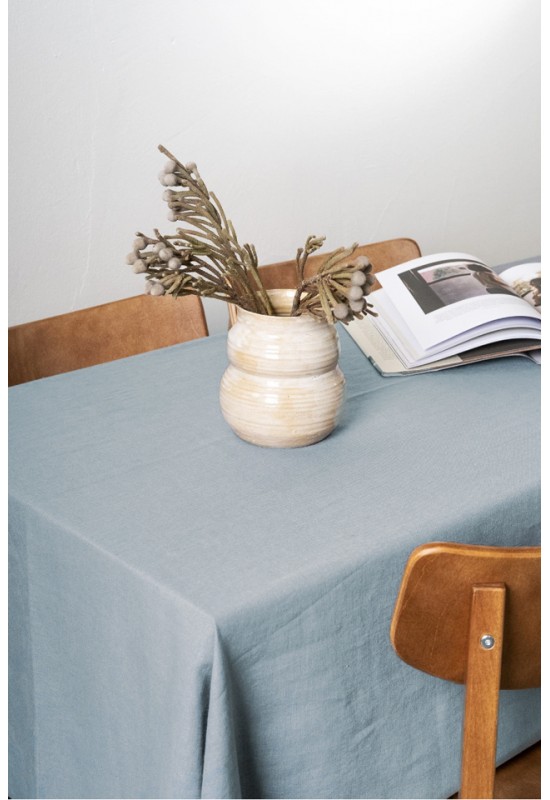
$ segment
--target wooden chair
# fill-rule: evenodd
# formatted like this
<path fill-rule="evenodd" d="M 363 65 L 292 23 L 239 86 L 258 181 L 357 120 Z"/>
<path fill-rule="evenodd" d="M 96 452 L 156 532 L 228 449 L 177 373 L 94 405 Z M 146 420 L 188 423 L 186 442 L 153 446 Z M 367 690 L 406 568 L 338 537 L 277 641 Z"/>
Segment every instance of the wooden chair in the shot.
<path fill-rule="evenodd" d="M 419 246 L 414 240 L 406 238 L 399 238 L 386 241 L 359 246 L 355 252 L 353 258 L 363 254 L 368 257 L 372 264 L 374 273 L 418 257 L 421 255 Z M 291 260 L 261 267 L 260 272 L 265 288 L 295 288 L 297 284 L 295 260 Z M 309 257 L 305 269 L 305 276 L 309 277 L 316 272 L 321 264 L 331 254 L 322 251 Z M 375 284 L 374 288 L 379 288 L 379 284 Z"/>
<path fill-rule="evenodd" d="M 176 299 L 169 297 L 153 297 L 146 294 L 8 328 L 8 385 L 10 386 L 114 360 L 209 335 L 200 297 L 188 296 Z"/>
<path fill-rule="evenodd" d="M 499 689 L 520 689 L 540 686 L 541 554 L 540 547 L 507 548 L 443 543 L 429 543 L 414 549 L 406 565 L 391 625 L 391 642 L 398 656 L 409 665 L 442 679 L 465 684 L 461 783 L 460 798 L 493 798 L 499 695 Z"/>
<path fill-rule="evenodd" d="M 373 274 L 387 268 L 404 262 L 419 257 L 421 253 L 418 244 L 410 238 L 398 238 L 390 240 L 359 246 L 353 256 L 366 255 L 373 265 Z M 296 265 L 295 259 L 259 267 L 260 273 L 265 289 L 286 288 L 296 288 L 297 284 Z M 309 277 L 316 272 L 323 261 L 330 255 L 330 251 L 310 256 L 306 264 L 305 276 Z M 236 321 L 236 308 L 229 304 L 229 313 L 230 325 Z M 380 288 L 378 283 L 374 283 L 373 289 Z"/>

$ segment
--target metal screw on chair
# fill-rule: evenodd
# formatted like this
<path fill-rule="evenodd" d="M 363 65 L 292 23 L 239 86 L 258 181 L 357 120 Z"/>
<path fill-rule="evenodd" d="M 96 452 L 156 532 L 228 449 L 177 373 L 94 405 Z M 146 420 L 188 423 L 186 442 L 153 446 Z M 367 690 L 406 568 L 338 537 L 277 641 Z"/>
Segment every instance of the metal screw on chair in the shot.
<path fill-rule="evenodd" d="M 480 642 L 481 645 L 484 649 L 489 650 L 493 648 L 495 644 L 495 640 L 494 637 L 488 634 L 486 634 L 481 637 Z"/>

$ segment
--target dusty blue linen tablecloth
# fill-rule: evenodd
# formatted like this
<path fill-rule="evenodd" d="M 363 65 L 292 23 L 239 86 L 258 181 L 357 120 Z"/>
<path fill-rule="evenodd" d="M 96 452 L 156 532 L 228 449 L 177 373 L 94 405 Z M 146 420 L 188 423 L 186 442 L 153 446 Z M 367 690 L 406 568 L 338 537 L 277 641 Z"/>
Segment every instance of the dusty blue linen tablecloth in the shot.
<path fill-rule="evenodd" d="M 409 552 L 421 542 L 441 539 L 495 545 L 533 545 L 539 543 L 539 367 L 519 357 L 393 380 L 380 377 L 344 331 L 341 364 L 347 379 L 347 399 L 341 425 L 325 442 L 299 450 L 265 450 L 240 441 L 225 424 L 218 406 L 218 384 L 226 365 L 225 336 L 217 336 L 10 389 L 10 677 L 10 793 L 13 798 L 410 798 L 447 797 L 458 788 L 463 688 L 420 673 L 401 662 L 390 648 L 389 624 L 402 572 Z M 504 760 L 540 738 L 539 692 L 501 692 L 499 760 Z"/>

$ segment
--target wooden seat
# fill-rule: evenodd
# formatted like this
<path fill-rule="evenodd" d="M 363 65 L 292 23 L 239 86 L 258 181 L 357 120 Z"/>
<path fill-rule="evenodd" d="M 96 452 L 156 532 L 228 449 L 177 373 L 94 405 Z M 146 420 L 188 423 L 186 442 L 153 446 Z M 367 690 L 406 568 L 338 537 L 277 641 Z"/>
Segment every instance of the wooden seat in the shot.
<path fill-rule="evenodd" d="M 8 331 L 8 386 L 14 385 L 118 359 L 209 335 L 200 297 L 186 296 L 176 300 L 171 297 L 153 297 L 146 294 L 12 327 Z"/>
<path fill-rule="evenodd" d="M 391 642 L 398 656 L 409 665 L 440 678 L 465 684 L 461 785 L 460 798 L 492 798 L 494 787 L 499 689 L 520 689 L 540 686 L 541 554 L 540 547 L 503 548 L 445 543 L 428 543 L 414 550 L 406 565 L 391 625 Z"/>
<path fill-rule="evenodd" d="M 374 273 L 419 257 L 421 253 L 418 244 L 411 238 L 397 238 L 390 240 L 358 246 L 352 258 L 362 255 L 368 257 L 372 264 Z M 261 266 L 259 270 L 265 289 L 297 288 L 296 260 L 287 261 Z M 307 261 L 304 273 L 304 277 L 309 277 L 317 272 L 322 263 L 330 256 L 330 251 L 310 256 Z M 236 320 L 236 311 L 235 306 L 229 305 L 229 320 L 231 326 Z M 380 287 L 377 281 L 373 286 L 373 290 Z"/>

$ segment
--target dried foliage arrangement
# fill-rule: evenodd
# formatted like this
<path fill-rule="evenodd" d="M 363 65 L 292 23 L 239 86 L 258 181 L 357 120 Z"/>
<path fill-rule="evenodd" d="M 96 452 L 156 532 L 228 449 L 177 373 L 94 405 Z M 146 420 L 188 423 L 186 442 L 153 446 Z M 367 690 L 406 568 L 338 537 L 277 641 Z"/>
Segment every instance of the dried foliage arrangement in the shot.
<path fill-rule="evenodd" d="M 158 148 L 168 159 L 158 179 L 166 187 L 163 196 L 169 208 L 168 219 L 186 226 L 177 228 L 175 234 L 165 236 L 155 229 L 153 238 L 138 231 L 127 261 L 136 273 L 146 275 L 146 292 L 155 295 L 169 294 L 175 298 L 190 294 L 220 299 L 256 313 L 271 315 L 275 313 L 263 284 L 254 245 L 239 243 L 234 227 L 215 194 L 208 189 L 201 177 L 195 163 L 182 164 L 162 145 Z M 358 244 L 336 250 L 323 263 L 315 275 L 305 279 L 304 272 L 308 256 L 323 245 L 326 237 L 310 235 L 296 256 L 297 287 L 291 315 L 311 314 L 332 323 L 337 320 L 345 323 L 373 312 L 366 298 L 375 280 L 371 273 L 372 266 L 365 256 L 352 257 Z"/>

